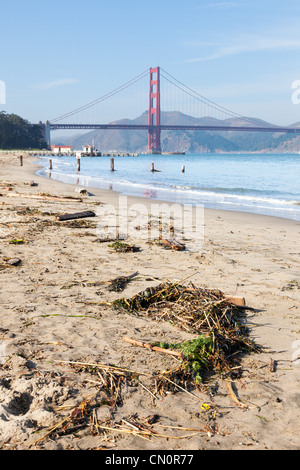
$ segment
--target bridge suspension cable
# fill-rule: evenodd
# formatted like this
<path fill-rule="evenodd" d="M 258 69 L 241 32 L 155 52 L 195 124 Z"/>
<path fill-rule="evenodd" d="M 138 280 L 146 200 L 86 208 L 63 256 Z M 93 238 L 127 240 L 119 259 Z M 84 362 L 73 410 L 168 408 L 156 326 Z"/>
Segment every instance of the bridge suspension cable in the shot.
<path fill-rule="evenodd" d="M 178 130 L 188 129 L 219 130 L 243 130 L 254 131 L 258 130 L 280 132 L 286 130 L 278 126 L 273 126 L 260 120 L 243 116 L 212 101 L 186 85 L 161 68 L 150 68 L 150 95 L 149 91 L 149 81 L 147 88 L 142 80 L 149 76 L 149 70 L 144 71 L 132 79 L 108 93 L 90 102 L 67 113 L 61 115 L 49 121 L 49 129 L 67 129 L 126 128 L 136 128 L 148 130 L 148 133 L 153 131 L 152 127 L 156 127 L 159 134 L 161 130 L 169 129 Z M 145 116 L 155 112 L 162 117 L 150 125 Z M 244 123 L 225 122 L 225 118 L 237 118 Z M 161 82 L 166 82 L 167 86 L 161 92 Z M 183 112 L 181 108 L 185 108 L 190 105 L 189 112 Z M 165 103 L 163 107 L 160 102 L 162 98 Z M 156 76 L 164 79 L 155 81 Z M 177 109 L 178 114 L 171 114 Z M 104 102 L 105 106 L 97 106 Z M 295 131 L 289 128 L 288 132 Z"/>
<path fill-rule="evenodd" d="M 96 105 L 112 97 L 146 77 L 149 73 L 149 70 L 146 70 L 134 78 L 110 92 L 102 96 L 97 99 L 92 101 L 81 107 L 67 113 L 59 116 L 49 121 L 52 123 L 57 123 L 62 120 L 70 117 L 75 115 Z"/>
<path fill-rule="evenodd" d="M 166 71 L 162 68 L 160 68 L 161 72 L 161 76 L 167 81 L 177 88 L 193 98 L 198 101 L 207 106 L 211 109 L 213 109 L 229 117 L 242 119 L 242 120 L 252 124 L 253 125 L 258 126 L 257 120 L 246 117 L 232 111 L 222 106 L 217 104 L 209 99 L 205 97 L 181 82 L 171 75 Z M 259 122 L 260 127 L 264 126 L 264 123 Z M 269 127 L 266 123 L 264 127 Z"/>

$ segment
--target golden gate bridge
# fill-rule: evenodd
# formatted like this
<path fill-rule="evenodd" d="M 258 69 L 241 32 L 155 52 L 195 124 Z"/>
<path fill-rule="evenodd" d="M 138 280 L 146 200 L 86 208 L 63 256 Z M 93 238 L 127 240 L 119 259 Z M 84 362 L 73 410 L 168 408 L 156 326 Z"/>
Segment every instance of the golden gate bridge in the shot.
<path fill-rule="evenodd" d="M 243 116 L 213 102 L 182 83 L 159 66 L 145 71 L 128 82 L 99 98 L 43 124 L 43 129 L 46 142 L 50 145 L 50 132 L 61 129 L 103 129 L 112 130 L 116 129 L 143 130 L 148 131 L 148 153 L 161 154 L 161 132 L 167 130 L 210 131 L 232 131 L 282 133 L 300 133 L 300 128 L 271 125 L 258 119 Z M 142 107 L 141 118 L 135 119 L 109 120 L 108 115 L 112 116 L 113 102 L 116 110 L 120 113 L 123 105 L 124 116 L 136 112 L 138 101 Z M 185 110 L 185 112 L 180 111 L 181 123 L 176 123 L 170 113 L 176 108 Z M 120 106 L 122 94 L 125 104 Z M 147 86 L 144 85 L 147 78 Z M 135 89 L 131 93 L 127 91 Z M 234 125 L 238 121 L 240 125 Z"/>

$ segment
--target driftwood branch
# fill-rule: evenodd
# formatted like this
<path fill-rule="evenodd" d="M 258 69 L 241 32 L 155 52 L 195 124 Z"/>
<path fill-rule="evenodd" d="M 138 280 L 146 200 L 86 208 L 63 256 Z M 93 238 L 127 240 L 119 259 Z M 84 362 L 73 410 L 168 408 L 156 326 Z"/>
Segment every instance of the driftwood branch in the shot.
<path fill-rule="evenodd" d="M 161 242 L 168 247 L 169 247 L 176 250 L 181 251 L 185 249 L 185 246 L 182 244 L 173 239 L 169 239 L 161 237 L 160 238 Z"/>
<path fill-rule="evenodd" d="M 12 197 L 17 197 L 34 199 L 45 200 L 57 201 L 62 202 L 66 202 L 70 201 L 71 202 L 75 201 L 82 202 L 82 198 L 77 197 L 61 196 L 57 196 L 38 194 L 28 194 L 13 192 L 8 191 L 5 195 L 5 196 Z"/>
<path fill-rule="evenodd" d="M 226 385 L 233 402 L 238 406 L 244 409 L 246 409 L 248 408 L 246 404 L 245 404 L 239 399 L 235 390 L 234 389 L 234 384 L 231 382 L 227 382 Z"/>
<path fill-rule="evenodd" d="M 163 353 L 175 356 L 181 358 L 182 358 L 182 353 L 180 352 L 167 349 L 161 348 L 157 346 L 153 346 L 149 343 L 145 343 L 145 342 L 132 339 L 127 337 L 123 337 L 123 341 L 124 341 L 133 345 L 136 346 L 144 347 L 144 348 Z"/>

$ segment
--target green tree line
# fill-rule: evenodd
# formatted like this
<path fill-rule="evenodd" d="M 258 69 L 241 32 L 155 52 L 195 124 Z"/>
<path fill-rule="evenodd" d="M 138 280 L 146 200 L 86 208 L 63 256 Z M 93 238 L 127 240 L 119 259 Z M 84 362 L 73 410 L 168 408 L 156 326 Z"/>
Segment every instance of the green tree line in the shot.
<path fill-rule="evenodd" d="M 2 110 L 0 113 L 0 149 L 24 149 L 33 148 L 40 149 L 48 147 L 43 136 L 43 132 L 41 126 L 37 124 L 32 124 L 16 114 L 8 114 Z"/>

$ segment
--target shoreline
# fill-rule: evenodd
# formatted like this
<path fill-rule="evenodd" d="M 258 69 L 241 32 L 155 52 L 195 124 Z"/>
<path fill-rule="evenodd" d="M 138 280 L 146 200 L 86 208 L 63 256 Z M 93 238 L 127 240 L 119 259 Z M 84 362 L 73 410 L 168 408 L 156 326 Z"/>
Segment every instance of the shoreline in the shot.
<path fill-rule="evenodd" d="M 171 186 L 165 186 L 161 184 L 148 181 L 148 183 L 128 182 L 121 180 L 115 180 L 110 171 L 107 179 L 95 178 L 85 175 L 83 171 L 76 173 L 73 168 L 73 175 L 56 172 L 54 169 L 50 171 L 41 163 L 38 173 L 42 177 L 54 179 L 63 183 L 70 184 L 77 184 L 91 190 L 97 189 L 110 191 L 113 190 L 119 193 L 127 196 L 153 200 L 154 201 L 186 205 L 199 206 L 203 206 L 207 209 L 235 212 L 244 212 L 250 214 L 266 215 L 300 222 L 300 213 L 297 201 L 276 201 L 271 198 L 260 199 L 252 198 L 248 195 L 220 193 L 212 191 L 207 191 L 190 187 L 183 189 L 178 186 L 176 190 Z"/>
<path fill-rule="evenodd" d="M 79 197 L 75 185 L 61 182 L 36 175 L 37 158 L 26 156 L 20 168 L 18 153 L 0 156 L 0 249 L 2 258 L 20 259 L 22 264 L 0 270 L 2 312 L 1 319 L 0 364 L 0 448 L 12 450 L 34 448 L 45 450 L 69 449 L 88 450 L 99 448 L 118 450 L 227 450 L 248 449 L 259 450 L 300 449 L 300 396 L 299 391 L 300 361 L 292 359 L 300 347 L 299 291 L 300 287 L 300 223 L 294 220 L 244 212 L 204 209 L 204 243 L 200 249 L 179 251 L 169 250 L 136 237 L 128 241 L 141 248 L 135 253 L 115 253 L 106 243 L 97 243 L 97 218 L 82 219 L 82 224 L 58 224 L 54 214 L 74 212 L 119 206 L 119 192 L 92 188 L 93 195 L 83 196 L 81 202 L 72 198 Z M 128 298 L 163 281 L 178 282 L 189 278 L 196 286 L 220 290 L 226 294 L 244 297 L 251 310 L 245 312 L 244 320 L 254 341 L 263 346 L 264 351 L 243 356 L 241 380 L 234 380 L 238 398 L 247 408 L 235 404 L 227 390 L 228 380 L 215 375 L 202 392 L 193 392 L 194 396 L 182 391 L 154 400 L 148 390 L 147 373 L 163 369 L 173 364 L 171 359 L 148 350 L 130 346 L 123 341 L 124 336 L 147 342 L 156 341 L 177 342 L 195 337 L 188 332 L 181 331 L 168 322 L 160 322 L 115 311 L 106 303 L 124 296 Z M 32 444 L 87 398 L 101 392 L 95 383 L 101 380 L 97 375 L 91 377 L 86 371 L 75 372 L 67 361 L 114 364 L 144 374 L 141 386 L 125 388 L 123 400 L 114 411 L 115 422 L 128 421 L 136 414 L 142 418 L 159 415 L 160 433 L 172 438 L 157 437 L 147 440 L 133 434 L 108 433 L 105 440 L 102 433 L 92 435 L 85 429 Z M 107 287 L 110 279 L 139 272 L 122 292 L 111 292 Z M 128 195 L 128 204 L 150 205 L 167 202 Z M 112 419 L 109 405 L 97 408 L 98 419 Z M 69 196 L 68 200 L 29 198 L 40 193 L 61 197 Z M 209 428 L 207 432 L 182 433 L 179 429 L 204 429 Z M 10 239 L 25 240 L 22 244 L 9 244 Z M 276 361 L 276 368 L 271 371 L 270 360 Z M 32 179 L 37 186 L 29 186 Z M 18 403 L 16 396 L 24 397 Z"/>
<path fill-rule="evenodd" d="M 59 185 L 66 190 L 65 185 L 71 186 L 74 190 L 80 186 L 94 193 L 94 196 L 101 197 L 106 200 L 109 199 L 112 194 L 114 199 L 121 195 L 125 196 L 133 203 L 137 201 L 148 205 L 153 204 L 177 204 L 181 206 L 185 205 L 184 203 L 158 198 L 151 198 L 143 195 L 127 195 L 127 194 L 115 189 L 108 189 L 91 186 L 80 185 L 75 183 L 66 182 L 42 175 L 37 174 L 38 170 L 33 167 L 31 175 L 34 179 L 41 178 L 48 181 L 55 181 Z M 259 217 L 267 217 L 282 220 L 280 221 L 288 223 L 290 222 L 299 224 L 300 221 L 291 218 L 274 215 L 263 214 L 245 211 L 216 208 L 212 208 L 204 207 L 204 211 L 208 214 L 212 211 L 212 213 L 217 212 L 225 213 L 229 217 L 234 213 L 242 217 L 245 213 L 245 217 L 250 216 L 257 216 L 259 221 Z M 30 157 L 35 165 L 46 172 L 47 170 L 41 165 L 39 165 L 39 160 L 34 157 Z M 190 204 L 194 207 L 195 207 L 195 204 Z M 83 175 L 78 174 L 79 177 Z M 188 202 L 186 205 L 190 205 Z"/>

